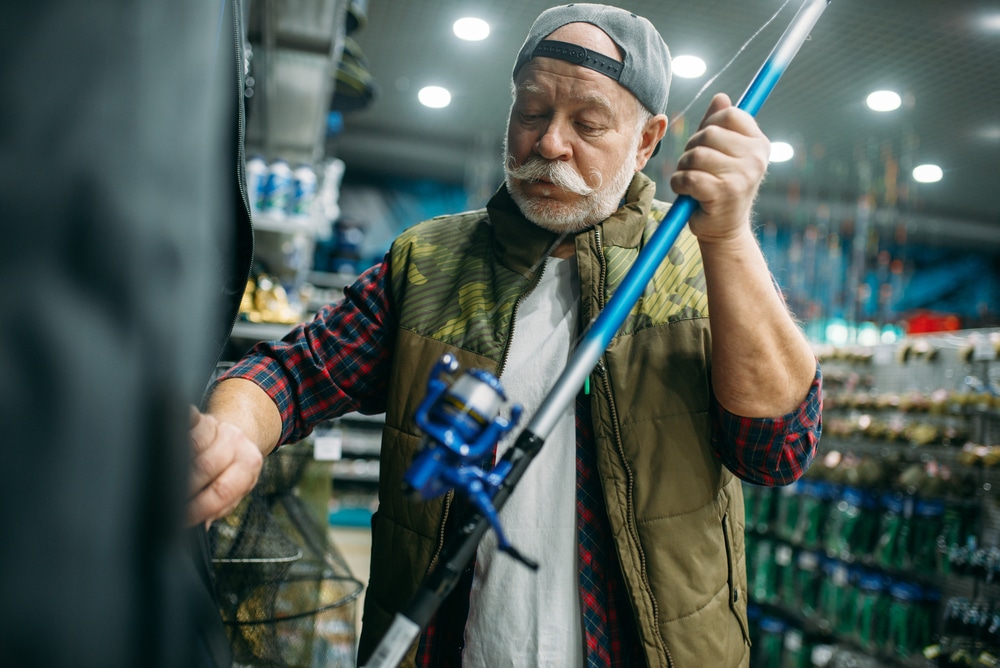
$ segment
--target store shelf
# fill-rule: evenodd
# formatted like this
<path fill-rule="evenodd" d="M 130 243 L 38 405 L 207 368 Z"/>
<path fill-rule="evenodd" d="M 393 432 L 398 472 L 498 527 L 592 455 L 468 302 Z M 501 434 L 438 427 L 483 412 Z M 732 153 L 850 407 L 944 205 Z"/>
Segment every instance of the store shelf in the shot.
<path fill-rule="evenodd" d="M 992 345 L 986 350 L 981 341 L 993 341 L 994 331 L 980 330 L 909 338 L 897 343 L 828 350 L 820 354 L 824 373 L 824 430 L 817 457 L 801 482 L 777 489 L 745 485 L 747 558 L 751 603 L 775 626 L 822 644 L 845 648 L 865 665 L 920 667 L 933 665 L 923 654 L 939 646 L 957 647 L 978 637 L 985 652 L 1000 648 L 999 636 L 987 631 L 993 617 L 983 627 L 947 628 L 944 610 L 962 600 L 991 611 L 1000 603 L 1000 587 L 994 584 L 1000 572 L 1000 421 L 995 387 L 1000 376 L 1000 362 Z M 780 633 L 760 623 L 758 650 L 780 640 Z M 897 628 L 887 630 L 876 617 L 896 609 Z M 862 597 L 879 612 L 860 615 Z M 873 646 L 857 639 L 887 634 Z"/>
<path fill-rule="evenodd" d="M 258 211 L 253 214 L 253 227 L 255 232 L 262 231 L 289 234 L 313 234 L 316 230 L 316 223 L 311 217 L 280 216 Z"/>
<path fill-rule="evenodd" d="M 233 338 L 252 341 L 269 341 L 282 339 L 295 325 L 278 323 L 253 323 L 245 321 L 238 321 L 234 326 L 231 336 Z"/>

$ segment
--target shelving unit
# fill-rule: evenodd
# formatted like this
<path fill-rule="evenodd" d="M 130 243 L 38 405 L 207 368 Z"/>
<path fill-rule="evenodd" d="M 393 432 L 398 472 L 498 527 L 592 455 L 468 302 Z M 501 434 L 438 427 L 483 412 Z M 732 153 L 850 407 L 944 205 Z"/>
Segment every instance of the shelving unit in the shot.
<path fill-rule="evenodd" d="M 966 666 L 1000 652 L 1000 559 L 1000 365 L 998 332 L 980 330 L 909 338 L 897 343 L 851 348 L 826 347 L 819 352 L 824 368 L 824 430 L 817 458 L 805 478 L 791 487 L 770 489 L 746 485 L 748 565 L 755 640 L 755 666 Z"/>

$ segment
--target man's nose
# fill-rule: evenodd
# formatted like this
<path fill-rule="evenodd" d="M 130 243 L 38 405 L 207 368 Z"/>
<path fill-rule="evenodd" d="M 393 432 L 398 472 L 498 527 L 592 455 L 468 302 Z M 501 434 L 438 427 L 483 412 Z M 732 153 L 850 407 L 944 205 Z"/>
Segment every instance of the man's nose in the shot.
<path fill-rule="evenodd" d="M 536 151 L 539 155 L 547 160 L 564 160 L 569 158 L 571 154 L 571 145 L 569 139 L 570 130 L 565 123 L 553 118 L 548 124 L 536 145 Z"/>

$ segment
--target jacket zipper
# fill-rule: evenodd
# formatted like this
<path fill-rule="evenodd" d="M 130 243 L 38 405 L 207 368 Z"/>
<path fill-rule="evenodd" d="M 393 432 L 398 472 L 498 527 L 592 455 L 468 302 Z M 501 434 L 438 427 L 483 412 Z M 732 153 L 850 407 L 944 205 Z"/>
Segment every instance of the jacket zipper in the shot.
<path fill-rule="evenodd" d="M 242 9 L 242 3 L 238 0 L 234 0 L 233 4 L 234 20 L 234 37 L 237 73 L 238 127 L 238 150 L 237 169 L 241 200 L 248 218 L 252 221 L 249 199 L 246 189 L 245 158 L 245 134 L 246 136 L 244 93 L 245 81 L 244 77 L 245 59 L 243 48 L 243 38 L 241 29 Z"/>
<path fill-rule="evenodd" d="M 495 375 L 500 378 L 508 360 L 516 319 L 517 311 L 522 302 L 537 286 L 540 281 L 545 269 L 545 262 L 527 288 L 517 299 L 514 304 L 508 336 L 505 344 L 500 363 Z M 438 543 L 427 570 L 427 574 L 432 571 L 442 552 L 444 545 L 446 524 L 454 495 L 454 491 L 449 491 L 446 496 L 444 514 L 439 526 Z"/>
<path fill-rule="evenodd" d="M 444 500 L 444 507 L 442 519 L 439 526 L 438 543 L 434 553 L 426 571 L 425 576 L 432 572 L 442 552 L 445 540 L 445 531 L 451 507 L 455 493 L 453 489 L 446 493 Z"/>
<path fill-rule="evenodd" d="M 246 133 L 245 122 L 244 89 L 244 65 L 243 40 L 241 28 L 242 20 L 242 3 L 238 0 L 232 0 L 233 16 L 234 40 L 236 62 L 238 114 L 238 149 L 236 169 L 238 185 L 242 203 L 247 220 L 250 226 L 250 246 L 251 256 L 250 269 L 252 270 L 255 242 L 252 217 L 246 185 L 245 160 L 245 137 Z M 217 368 L 225 349 L 225 342 L 231 335 L 233 329 L 239 318 L 239 309 L 237 309 L 223 343 L 217 353 L 213 369 Z M 249 272 L 244 278 L 244 285 L 249 278 Z"/>
<path fill-rule="evenodd" d="M 501 377 L 508 361 L 517 316 L 517 312 L 524 299 L 537 287 L 545 270 L 546 265 L 544 262 L 541 267 L 525 291 L 516 300 L 513 307 L 509 332 L 502 355 L 500 364 L 496 373 L 497 378 Z"/>
<path fill-rule="evenodd" d="M 659 635 L 659 621 L 658 608 L 648 578 L 645 555 L 642 549 L 634 522 L 633 495 L 634 475 L 626 457 L 620 429 L 618 414 L 614 400 L 610 381 L 605 364 L 605 356 L 602 354 L 597 366 L 608 400 L 616 446 L 627 475 L 627 517 L 631 519 L 628 524 L 629 533 L 639 553 L 640 559 L 642 581 L 649 594 L 653 609 L 654 634 Z M 601 310 L 605 305 L 605 287 L 607 268 L 602 246 L 600 228 L 595 228 L 595 237 L 600 269 L 598 287 L 598 300 Z M 673 666 L 674 664 L 669 648 L 663 642 L 663 648 L 667 658 L 668 666 Z"/>

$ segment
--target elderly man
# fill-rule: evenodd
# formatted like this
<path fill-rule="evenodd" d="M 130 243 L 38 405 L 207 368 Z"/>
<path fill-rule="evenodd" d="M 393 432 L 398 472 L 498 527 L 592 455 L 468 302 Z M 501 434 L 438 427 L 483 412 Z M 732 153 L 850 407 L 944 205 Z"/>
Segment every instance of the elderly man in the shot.
<path fill-rule="evenodd" d="M 748 665 L 741 478 L 759 484 L 788 484 L 810 463 L 819 435 L 820 375 L 815 358 L 778 293 L 750 228 L 751 206 L 768 162 L 769 144 L 753 120 L 722 95 L 715 98 L 681 157 L 670 187 L 699 201 L 699 209 L 599 363 L 587 388 L 567 410 L 500 515 L 513 544 L 542 563 L 537 574 L 497 552 L 495 535 L 486 535 L 469 572 L 406 657 L 406 665 L 539 666 L 647 665 L 680 667 Z M 669 206 L 654 199 L 654 184 L 641 172 L 667 129 L 668 49 L 650 22 L 618 8 L 580 3 L 548 9 L 537 18 L 514 64 L 514 94 L 506 140 L 506 182 L 483 210 L 429 220 L 402 233 L 382 262 L 346 291 L 345 301 L 325 308 L 281 342 L 258 345 L 220 384 L 192 432 L 201 453 L 191 520 L 202 521 L 229 511 L 255 479 L 262 453 L 306 435 L 316 422 L 350 411 L 387 412 L 381 458 L 380 507 L 373 520 L 372 566 L 360 651 L 362 664 L 436 559 L 463 501 L 411 502 L 402 495 L 400 480 L 421 440 L 412 419 L 431 366 L 447 351 L 464 365 L 498 373 L 510 396 L 532 414 L 565 364 L 579 332 L 603 306 Z"/>

